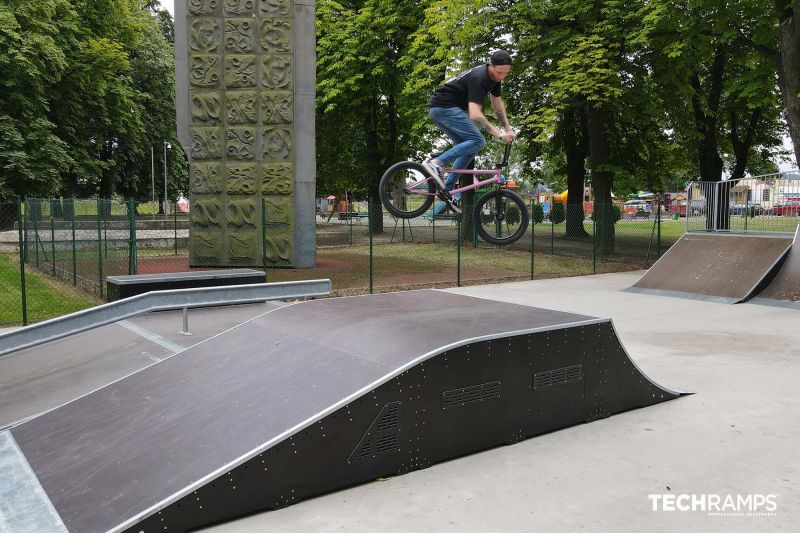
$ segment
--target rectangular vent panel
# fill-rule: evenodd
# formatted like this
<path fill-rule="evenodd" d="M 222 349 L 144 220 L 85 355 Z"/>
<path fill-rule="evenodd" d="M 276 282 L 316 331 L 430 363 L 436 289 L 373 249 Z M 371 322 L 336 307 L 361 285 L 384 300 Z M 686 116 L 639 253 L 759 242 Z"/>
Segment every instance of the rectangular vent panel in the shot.
<path fill-rule="evenodd" d="M 567 383 L 581 381 L 583 377 L 582 365 L 569 366 L 537 373 L 533 377 L 533 388 L 536 389 L 544 388 Z"/>
<path fill-rule="evenodd" d="M 500 398 L 500 381 L 496 381 L 488 383 L 442 392 L 442 409 L 446 409 L 456 407 L 470 405 Z"/>

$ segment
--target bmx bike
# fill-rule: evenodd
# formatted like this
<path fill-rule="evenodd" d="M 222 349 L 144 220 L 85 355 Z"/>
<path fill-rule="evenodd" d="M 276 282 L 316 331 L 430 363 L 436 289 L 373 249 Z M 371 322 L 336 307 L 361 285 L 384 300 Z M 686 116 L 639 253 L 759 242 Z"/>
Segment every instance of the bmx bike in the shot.
<path fill-rule="evenodd" d="M 381 178 L 379 186 L 379 193 L 382 204 L 391 214 L 399 218 L 408 219 L 420 216 L 430 208 L 437 197 L 450 206 L 452 195 L 490 185 L 490 189 L 478 198 L 473 208 L 472 217 L 477 234 L 486 242 L 496 245 L 507 245 L 519 240 L 526 232 L 530 219 L 527 207 L 520 196 L 507 188 L 505 179 L 502 174 L 503 168 L 507 167 L 511 148 L 511 143 L 505 145 L 503 159 L 493 170 L 447 169 L 448 173 L 473 175 L 473 183 L 450 191 L 442 191 L 420 163 L 409 161 L 399 162 L 390 167 Z M 478 175 L 490 175 L 489 179 L 479 180 Z"/>

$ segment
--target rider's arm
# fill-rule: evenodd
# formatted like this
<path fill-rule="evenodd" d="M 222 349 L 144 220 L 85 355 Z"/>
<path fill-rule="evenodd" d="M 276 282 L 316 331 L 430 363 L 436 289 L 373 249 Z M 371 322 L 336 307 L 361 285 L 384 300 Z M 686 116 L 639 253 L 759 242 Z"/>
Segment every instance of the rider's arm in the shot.
<path fill-rule="evenodd" d="M 502 131 L 489 123 L 482 110 L 482 105 L 474 102 L 469 102 L 468 107 L 469 117 L 476 125 L 480 129 L 487 132 L 496 137 L 500 137 L 504 135 Z"/>
<path fill-rule="evenodd" d="M 490 94 L 491 103 L 495 114 L 498 119 L 503 125 L 507 133 L 512 133 L 512 128 L 508 120 L 505 108 L 504 103 L 501 97 Z"/>

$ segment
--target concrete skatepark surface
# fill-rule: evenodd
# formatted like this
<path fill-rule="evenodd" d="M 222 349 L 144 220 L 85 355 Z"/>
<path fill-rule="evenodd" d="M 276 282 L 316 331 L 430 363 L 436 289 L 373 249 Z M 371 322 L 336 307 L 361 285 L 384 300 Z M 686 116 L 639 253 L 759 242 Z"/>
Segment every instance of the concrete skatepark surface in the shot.
<path fill-rule="evenodd" d="M 475 531 L 673 530 L 714 531 L 795 530 L 800 518 L 800 463 L 795 456 L 799 439 L 797 381 L 800 376 L 800 331 L 797 310 L 748 305 L 728 306 L 716 303 L 620 292 L 638 279 L 640 272 L 451 289 L 458 293 L 509 302 L 613 318 L 622 342 L 641 369 L 662 385 L 694 391 L 693 396 L 536 437 L 522 442 L 467 456 L 423 470 L 315 498 L 290 507 L 219 525 L 207 531 Z M 178 344 L 179 313 L 170 326 L 167 313 L 141 318 L 139 333 L 115 324 L 60 341 L 92 345 L 85 358 L 57 371 L 70 378 L 66 392 L 50 371 L 66 349 L 50 346 L 30 350 L 23 366 L 16 355 L 0 359 L 1 391 L 14 390 L 0 400 L 0 425 L 62 403 L 84 389 L 92 390 L 102 381 L 146 363 L 159 347 L 168 356 L 170 345 L 140 336 L 149 329 Z M 777 495 L 774 516 L 709 516 L 704 512 L 653 511 L 649 494 Z M 225 329 L 222 323 L 235 323 L 265 311 L 262 306 L 202 310 L 191 324 L 197 341 Z M 96 346 L 98 338 L 109 338 L 129 348 L 130 357 L 115 349 L 113 365 L 90 353 L 111 345 Z M 16 363 L 13 383 L 8 370 Z"/>

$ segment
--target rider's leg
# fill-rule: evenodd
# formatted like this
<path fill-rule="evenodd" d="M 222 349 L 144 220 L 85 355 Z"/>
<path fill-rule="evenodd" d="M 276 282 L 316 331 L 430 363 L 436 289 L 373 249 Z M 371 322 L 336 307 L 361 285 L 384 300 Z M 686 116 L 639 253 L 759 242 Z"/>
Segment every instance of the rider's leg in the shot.
<path fill-rule="evenodd" d="M 436 158 L 443 166 L 455 162 L 453 168 L 465 168 L 480 150 L 485 146 L 486 142 L 483 135 L 465 111 L 457 107 L 452 108 L 430 108 L 429 113 L 434 123 L 449 137 L 457 143 Z M 452 190 L 459 177 L 459 173 L 449 173 L 446 178 L 445 183 L 448 190 Z"/>

